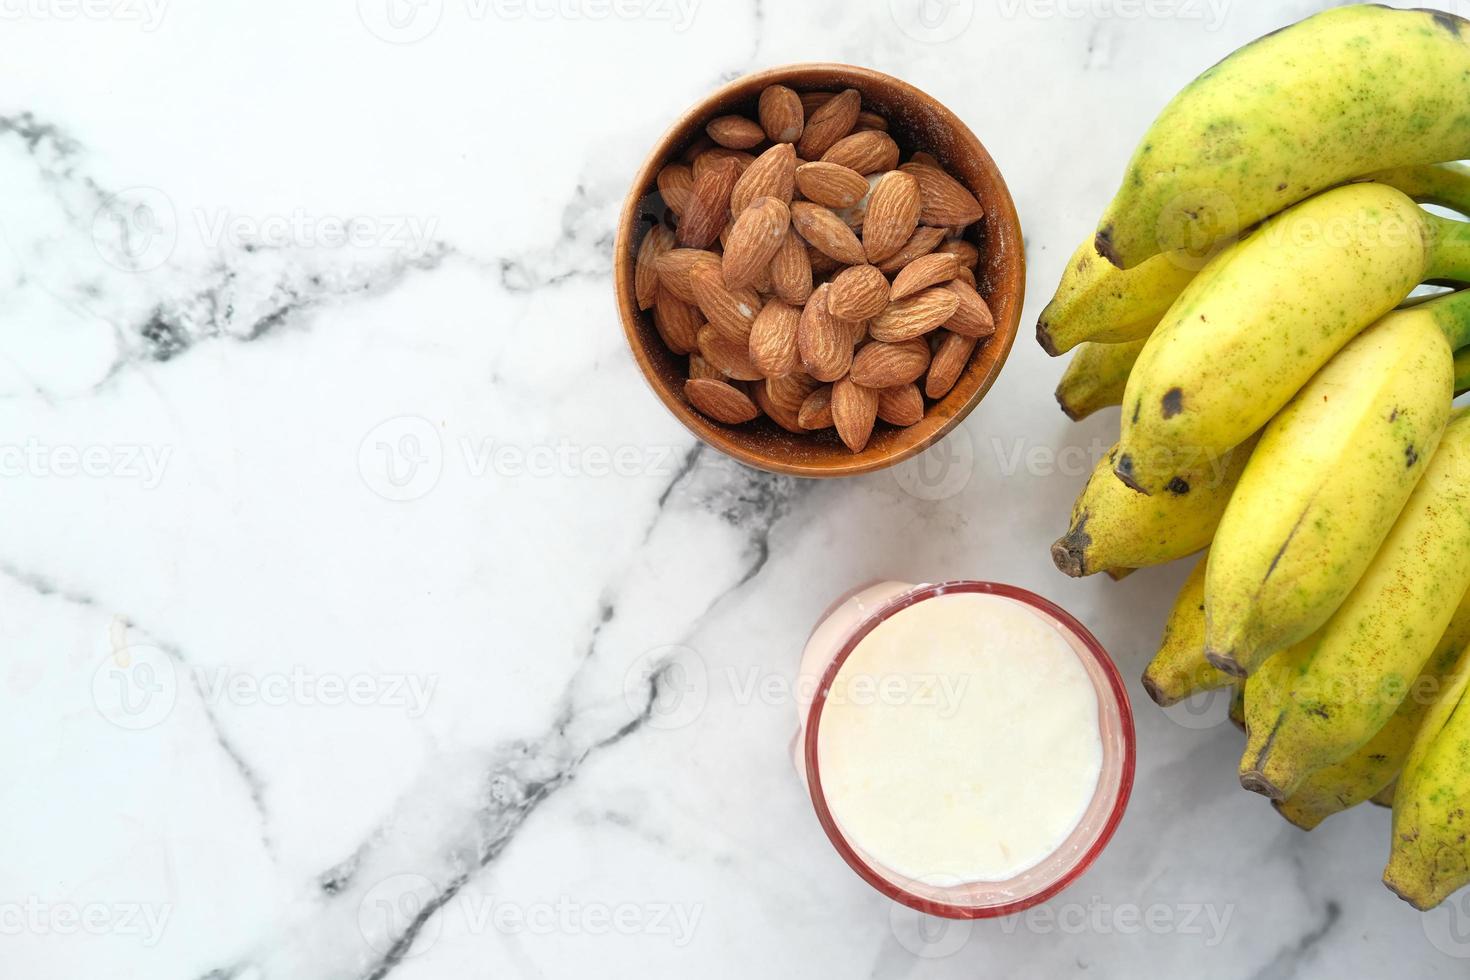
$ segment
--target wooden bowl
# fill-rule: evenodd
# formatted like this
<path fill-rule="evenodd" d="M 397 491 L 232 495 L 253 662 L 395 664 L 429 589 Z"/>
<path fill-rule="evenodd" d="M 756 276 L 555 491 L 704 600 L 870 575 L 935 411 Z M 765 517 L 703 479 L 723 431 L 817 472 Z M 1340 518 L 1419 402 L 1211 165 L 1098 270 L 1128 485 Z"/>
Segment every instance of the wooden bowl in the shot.
<path fill-rule="evenodd" d="M 1024 296 L 1024 249 L 1020 223 L 1003 177 L 981 142 L 955 115 L 927 94 L 900 80 L 872 70 L 847 65 L 811 63 L 776 68 L 738 78 L 689 109 L 656 144 L 634 180 L 622 211 L 614 252 L 615 289 L 623 327 L 632 352 L 652 390 L 683 425 L 704 442 L 747 465 L 772 472 L 818 478 L 849 476 L 880 470 L 916 455 L 946 435 L 980 402 L 997 377 L 1014 343 Z M 652 314 L 639 311 L 633 286 L 636 252 L 643 233 L 665 213 L 655 184 L 657 172 L 701 136 L 711 118 L 737 112 L 755 120 L 757 99 L 765 86 L 781 83 L 799 92 L 858 89 L 866 107 L 887 117 L 891 133 L 905 155 L 925 149 L 980 200 L 986 216 L 966 234 L 981 252 L 976 281 L 994 316 L 996 333 L 979 347 L 950 393 L 930 406 L 922 422 L 900 429 L 880 422 L 861 453 L 850 453 L 832 430 L 802 435 L 787 432 L 765 417 L 736 427 L 709 420 L 693 409 L 683 395 L 688 359 L 667 349 L 654 328 Z"/>

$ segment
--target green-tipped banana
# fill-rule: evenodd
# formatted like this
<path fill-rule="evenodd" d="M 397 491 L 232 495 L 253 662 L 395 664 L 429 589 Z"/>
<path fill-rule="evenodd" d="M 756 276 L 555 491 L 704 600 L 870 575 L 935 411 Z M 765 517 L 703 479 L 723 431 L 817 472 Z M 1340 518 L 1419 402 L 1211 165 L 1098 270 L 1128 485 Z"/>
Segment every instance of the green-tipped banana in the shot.
<path fill-rule="evenodd" d="M 1056 389 L 1055 396 L 1064 413 L 1074 420 L 1080 420 L 1105 407 L 1120 404 L 1133 365 L 1146 342 L 1146 338 L 1124 343 L 1087 343 L 1076 349 Z"/>
<path fill-rule="evenodd" d="M 1097 254 L 1091 239 L 1077 250 L 1065 270 L 1055 295 L 1038 319 L 1037 334 L 1040 345 L 1055 357 L 1085 342 L 1120 343 L 1146 339 L 1194 276 L 1224 244 L 1217 244 L 1201 255 L 1185 250 L 1157 255 L 1133 269 L 1120 270 Z M 1397 188 L 1419 203 L 1440 205 L 1470 216 L 1470 167 L 1460 162 L 1406 167 L 1374 174 L 1367 179 Z"/>
<path fill-rule="evenodd" d="M 1321 369 L 1267 425 L 1221 521 L 1207 583 L 1207 648 L 1210 661 L 1226 671 L 1243 676 L 1270 655 L 1307 637 L 1327 621 L 1362 575 L 1422 474 L 1448 420 L 1453 392 L 1452 344 L 1470 343 L 1470 294 L 1468 290 L 1409 309 L 1390 313 L 1351 341 Z"/>
<path fill-rule="evenodd" d="M 1265 661 L 1247 684 L 1248 744 L 1240 765 L 1241 785 L 1279 800 L 1291 796 L 1312 772 L 1347 758 L 1383 728 L 1430 657 L 1470 584 L 1470 416 L 1461 411 L 1452 418 L 1426 471 L 1364 575 L 1335 614 L 1315 635 Z"/>
<path fill-rule="evenodd" d="M 1208 552 L 1198 560 L 1183 586 L 1170 612 L 1158 651 L 1148 665 L 1141 682 L 1153 701 L 1166 708 L 1197 693 L 1232 685 L 1237 679 L 1210 664 L 1204 657 L 1205 572 L 1208 560 Z"/>
<path fill-rule="evenodd" d="M 1054 297 L 1040 315 L 1037 325 L 1037 342 L 1054 357 L 1084 342 L 1119 343 L 1146 337 L 1204 264 L 1208 256 L 1193 260 L 1187 253 L 1170 253 L 1154 257 L 1132 270 L 1119 270 L 1097 253 L 1090 239 L 1077 249 L 1065 270 Z"/>
<path fill-rule="evenodd" d="M 1424 718 L 1443 692 L 1446 678 L 1452 675 L 1470 644 L 1470 594 L 1461 602 L 1446 631 L 1418 679 L 1390 719 L 1366 744 L 1342 761 L 1311 773 L 1291 797 L 1273 804 L 1288 821 L 1305 830 L 1313 829 L 1329 816 L 1375 798 L 1391 787 L 1403 766 Z"/>
<path fill-rule="evenodd" d="M 1224 509 L 1255 444 L 1255 438 L 1178 476 L 1166 492 L 1150 497 L 1132 492 L 1112 477 L 1116 446 L 1097 466 L 1074 506 L 1069 531 L 1052 546 L 1052 557 L 1058 569 L 1075 578 L 1119 567 L 1138 568 L 1166 563 L 1202 549 L 1210 543 Z"/>
<path fill-rule="evenodd" d="M 1330 190 L 1272 219 L 1245 239 L 1225 249 L 1185 291 L 1144 347 L 1126 385 L 1117 473 L 1124 482 L 1145 493 L 1158 492 L 1199 456 L 1217 455 L 1259 429 L 1349 340 L 1400 303 L 1419 283 L 1430 278 L 1470 279 L 1470 224 L 1434 217 L 1399 191 L 1379 184 L 1361 183 Z"/>
<path fill-rule="evenodd" d="M 1395 787 L 1390 858 L 1382 880 L 1392 891 L 1418 909 L 1428 910 L 1470 881 L 1470 845 L 1467 841 L 1467 816 L 1470 812 L 1470 698 L 1465 697 L 1470 676 L 1470 657 L 1464 657 L 1451 675 L 1441 698 L 1426 714 Z"/>
<path fill-rule="evenodd" d="M 1470 157 L 1470 23 L 1444 12 L 1355 5 L 1326 11 L 1241 48 L 1194 80 L 1170 102 L 1141 140 L 1118 191 L 1099 223 L 1096 249 L 1120 268 L 1133 268 L 1163 251 L 1200 247 L 1225 238 L 1326 188 L 1382 169 Z"/>
<path fill-rule="evenodd" d="M 1470 348 L 1465 348 L 1456 352 L 1453 363 L 1455 392 L 1456 396 L 1470 392 Z"/>

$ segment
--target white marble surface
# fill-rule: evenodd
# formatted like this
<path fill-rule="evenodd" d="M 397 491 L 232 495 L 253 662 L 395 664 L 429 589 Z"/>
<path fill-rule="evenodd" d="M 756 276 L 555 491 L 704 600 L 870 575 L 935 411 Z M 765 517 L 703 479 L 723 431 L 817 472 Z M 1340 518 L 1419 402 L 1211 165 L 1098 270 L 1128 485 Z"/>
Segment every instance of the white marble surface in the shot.
<path fill-rule="evenodd" d="M 1235 784 L 1238 738 L 1218 698 L 1193 713 L 1155 710 L 1136 683 L 1183 567 L 1147 571 L 1120 584 L 1063 579 L 1047 556 L 1093 455 L 1113 439 L 1115 413 L 1071 426 L 1051 402 L 1060 368 L 1023 335 L 990 399 L 919 469 L 821 485 L 767 477 L 698 449 L 643 387 L 617 328 L 608 273 L 616 209 L 643 151 L 679 111 L 724 78 L 797 60 L 840 59 L 901 75 L 942 99 L 973 126 L 1007 173 L 1028 235 L 1030 322 L 1110 193 L 1134 141 L 1171 92 L 1233 47 L 1325 4 L 1234 0 L 949 0 L 916 22 L 911 0 L 805 3 L 624 0 L 618 6 L 409 0 L 391 21 L 381 0 L 101 0 L 83 5 L 25 0 L 3 9 L 0 141 L 0 621 L 4 782 L 0 790 L 0 976 L 20 978 L 311 978 L 902 976 L 1464 976 L 1470 906 L 1421 918 L 1379 885 L 1388 815 L 1366 807 L 1303 835 Z M 787 687 L 804 634 L 836 594 L 876 577 L 1004 579 L 1055 598 L 1092 626 L 1128 677 L 1140 733 L 1137 789 L 1115 843 L 1077 886 L 1030 917 L 965 925 L 918 921 L 865 887 L 827 846 L 786 756 L 795 718 Z"/>

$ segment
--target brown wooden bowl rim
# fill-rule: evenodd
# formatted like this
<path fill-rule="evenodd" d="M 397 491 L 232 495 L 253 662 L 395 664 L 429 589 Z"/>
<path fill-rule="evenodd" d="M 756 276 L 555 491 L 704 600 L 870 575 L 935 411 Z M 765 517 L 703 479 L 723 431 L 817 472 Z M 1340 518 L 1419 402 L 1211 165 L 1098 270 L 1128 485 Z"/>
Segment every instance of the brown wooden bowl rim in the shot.
<path fill-rule="evenodd" d="M 916 456 L 952 432 L 987 395 L 1008 359 L 1016 338 L 1025 297 L 1026 259 L 1019 217 L 1004 177 L 981 141 L 962 120 L 938 100 L 905 81 L 873 69 L 833 62 L 807 62 L 777 66 L 734 78 L 689 108 L 663 133 L 639 169 L 621 209 L 614 247 L 614 287 L 624 334 L 646 384 L 681 424 L 700 441 L 742 463 L 768 472 L 811 478 L 838 478 L 880 471 Z M 733 429 L 705 419 L 675 392 L 664 387 L 645 347 L 634 290 L 635 230 L 639 225 L 640 204 L 653 189 L 658 171 L 677 154 L 676 140 L 697 120 L 712 116 L 715 109 L 740 91 L 789 82 L 800 92 L 811 87 L 793 77 L 825 74 L 897 90 L 903 97 L 934 111 L 966 155 L 975 157 L 982 170 L 990 176 L 1000 211 L 987 205 L 987 234 L 994 234 L 999 245 L 1011 245 L 1015 256 L 1014 301 L 1005 317 L 997 319 L 995 332 L 987 345 L 1002 345 L 983 377 L 975 378 L 983 359 L 973 358 L 941 405 L 965 385 L 974 386 L 963 402 L 935 425 L 924 426 L 935 417 L 937 405 L 930 405 L 924 421 L 900 431 L 909 432 L 925 427 L 923 434 L 878 457 L 855 453 L 850 460 L 836 457 L 810 462 L 755 453 L 741 445 Z"/>

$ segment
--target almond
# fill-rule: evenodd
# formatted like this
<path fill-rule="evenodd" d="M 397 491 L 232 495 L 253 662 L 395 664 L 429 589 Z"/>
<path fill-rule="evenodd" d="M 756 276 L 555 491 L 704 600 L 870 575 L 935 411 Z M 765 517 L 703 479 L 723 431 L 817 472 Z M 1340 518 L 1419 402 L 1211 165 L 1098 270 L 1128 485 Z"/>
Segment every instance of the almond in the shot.
<path fill-rule="evenodd" d="M 666 206 L 678 216 L 682 215 L 692 190 L 693 180 L 692 168 L 688 164 L 678 163 L 671 163 L 662 168 L 656 178 L 656 184 Z"/>
<path fill-rule="evenodd" d="M 913 382 L 924 374 L 931 359 L 928 343 L 922 337 L 894 344 L 877 342 L 867 344 L 858 351 L 852 362 L 850 377 L 855 383 L 868 388 L 882 389 Z"/>
<path fill-rule="evenodd" d="M 773 400 L 765 384 L 757 383 L 751 387 L 751 396 L 762 412 L 781 428 L 794 434 L 804 434 L 804 430 L 801 429 L 795 413 L 789 412 L 779 404 Z"/>
<path fill-rule="evenodd" d="M 805 119 L 809 119 L 814 112 L 833 98 L 837 93 L 825 91 L 808 91 L 799 94 L 799 99 L 802 105 Z"/>
<path fill-rule="evenodd" d="M 710 326 L 706 325 L 699 330 L 697 336 L 697 349 L 705 361 L 725 375 L 736 380 L 747 381 L 760 381 L 763 376 L 750 360 L 747 346 L 730 341 Z"/>
<path fill-rule="evenodd" d="M 911 383 L 880 390 L 877 411 L 878 418 L 898 427 L 907 427 L 916 424 L 923 419 L 925 407 L 923 397 L 916 385 Z"/>
<path fill-rule="evenodd" d="M 843 268 L 843 264 L 814 247 L 808 247 L 808 254 L 809 262 L 814 277 L 819 278 L 828 277 Z"/>
<path fill-rule="evenodd" d="M 900 271 L 914 260 L 935 250 L 943 240 L 944 233 L 942 229 L 919 226 L 908 241 L 892 256 L 879 263 L 878 267 L 886 274 L 892 274 Z"/>
<path fill-rule="evenodd" d="M 951 253 L 957 255 L 961 266 L 973 268 L 978 264 L 980 256 L 978 248 L 973 244 L 962 239 L 949 239 L 940 244 L 935 251 Z"/>
<path fill-rule="evenodd" d="M 691 277 L 696 303 L 711 327 L 726 339 L 743 347 L 748 345 L 753 325 L 762 305 L 759 295 L 751 288 L 730 289 L 726 285 L 723 276 L 710 267 L 702 266 L 693 271 Z"/>
<path fill-rule="evenodd" d="M 849 227 L 855 230 L 860 229 L 865 221 L 872 194 L 884 174 L 874 174 L 865 178 L 868 185 L 868 191 L 857 203 L 850 207 L 835 212 Z"/>
<path fill-rule="evenodd" d="M 978 291 L 978 284 L 973 271 L 967 267 L 961 266 L 958 271 L 955 281 L 962 281 Z"/>
<path fill-rule="evenodd" d="M 687 164 L 691 164 L 702 154 L 716 145 L 707 135 L 702 134 L 687 146 L 680 155 L 680 160 Z"/>
<path fill-rule="evenodd" d="M 894 170 L 899 164 L 899 147 L 886 132 L 871 130 L 851 134 L 837 141 L 821 157 L 821 161 L 845 166 L 863 175 Z"/>
<path fill-rule="evenodd" d="M 791 219 L 794 226 L 803 239 L 823 253 L 842 264 L 851 265 L 862 264 L 865 260 L 864 248 L 850 228 L 832 210 L 807 202 L 796 202 L 791 207 Z"/>
<path fill-rule="evenodd" d="M 702 414 L 719 422 L 734 425 L 750 421 L 760 415 L 756 405 L 742 392 L 725 381 L 691 378 L 684 383 L 684 392 L 691 404 Z"/>
<path fill-rule="evenodd" d="M 832 427 L 833 423 L 831 405 L 832 385 L 825 385 L 813 391 L 804 401 L 798 414 L 798 423 L 802 429 L 814 431 Z"/>
<path fill-rule="evenodd" d="M 952 253 L 935 252 L 918 258 L 906 265 L 894 279 L 890 298 L 896 300 L 915 294 L 928 287 L 948 282 L 959 274 L 960 258 Z"/>
<path fill-rule="evenodd" d="M 695 298 L 691 278 L 693 270 L 700 266 L 706 266 L 719 270 L 721 258 L 713 253 L 702 249 L 674 248 L 660 255 L 656 263 L 661 291 L 667 291 L 686 303 L 695 303 Z"/>
<path fill-rule="evenodd" d="M 925 151 L 916 151 L 910 158 L 909 162 L 919 164 L 925 165 L 939 169 L 943 169 L 939 161 L 931 154 Z"/>
<path fill-rule="evenodd" d="M 798 328 L 798 349 L 800 358 L 807 373 L 818 381 L 830 382 L 846 375 L 851 364 L 853 351 L 850 326 L 832 316 L 827 307 L 828 285 L 824 284 L 815 290 L 803 309 Z"/>
<path fill-rule="evenodd" d="M 887 131 L 889 127 L 887 119 L 878 113 L 866 110 L 862 110 L 859 114 L 855 125 L 858 130 L 872 130 Z"/>
<path fill-rule="evenodd" d="M 804 373 L 798 372 L 777 377 L 768 377 L 763 385 L 768 399 L 779 411 L 782 417 L 796 428 L 800 428 L 797 418 L 802 405 L 810 394 L 822 385 Z"/>
<path fill-rule="evenodd" d="M 739 115 L 727 115 L 713 119 L 706 127 L 706 132 L 712 140 L 721 146 L 734 149 L 744 150 L 756 146 L 766 138 L 763 128 L 754 121 Z"/>
<path fill-rule="evenodd" d="M 740 172 L 734 160 L 724 160 L 699 176 L 696 162 L 696 177 L 686 210 L 678 226 L 677 240 L 679 245 L 695 248 L 704 248 L 717 240 L 729 217 L 729 201 L 731 192 Z"/>
<path fill-rule="evenodd" d="M 911 162 L 899 168 L 917 181 L 922 202 L 920 221 L 925 225 L 945 227 L 964 227 L 980 220 L 984 214 L 983 209 L 972 193 L 956 180 L 937 167 Z"/>
<path fill-rule="evenodd" d="M 762 91 L 758 105 L 758 116 L 766 137 L 774 143 L 795 143 L 801 136 L 804 124 L 805 114 L 800 97 L 791 89 L 782 85 L 771 85 Z"/>
<path fill-rule="evenodd" d="M 678 298 L 668 289 L 660 289 L 657 294 L 653 314 L 655 327 L 666 346 L 676 354 L 688 353 L 697 349 L 697 333 L 704 325 L 704 319 L 693 305 Z"/>
<path fill-rule="evenodd" d="M 716 146 L 706 150 L 693 159 L 691 164 L 692 174 L 696 184 L 705 173 L 727 160 L 734 161 L 740 174 L 755 160 L 754 156 L 749 152 Z"/>
<path fill-rule="evenodd" d="M 726 380 L 726 376 L 707 361 L 699 353 L 695 352 L 689 354 L 689 366 L 688 373 L 690 379 Z"/>
<path fill-rule="evenodd" d="M 895 343 L 920 336 L 946 323 L 960 304 L 960 297 L 946 287 L 934 287 L 892 303 L 870 323 L 870 331 L 874 339 L 882 342 Z"/>
<path fill-rule="evenodd" d="M 881 178 L 871 193 L 863 229 L 863 245 L 869 262 L 876 263 L 889 257 L 906 244 L 918 225 L 921 203 L 918 183 L 913 177 L 900 171 L 890 171 Z"/>
<path fill-rule="evenodd" d="M 849 266 L 832 280 L 827 299 L 828 310 L 837 318 L 850 321 L 863 321 L 874 317 L 885 309 L 889 300 L 889 284 L 885 276 L 873 265 Z"/>
<path fill-rule="evenodd" d="M 763 306 L 752 327 L 749 342 L 750 359 L 770 379 L 794 374 L 800 371 L 802 366 L 797 344 L 797 336 L 802 310 L 779 299 L 772 299 Z"/>
<path fill-rule="evenodd" d="M 939 340 L 934 350 L 925 382 L 925 394 L 932 399 L 939 399 L 947 395 L 967 366 L 977 343 L 976 338 L 966 337 L 946 331 L 941 331 Z"/>
<path fill-rule="evenodd" d="M 811 293 L 813 286 L 811 265 L 806 244 L 794 230 L 788 230 L 785 240 L 773 259 L 769 269 L 771 285 L 774 292 L 780 299 L 794 306 L 804 305 Z"/>
<path fill-rule="evenodd" d="M 653 307 L 658 289 L 657 259 L 672 249 L 674 242 L 673 233 L 661 225 L 654 225 L 649 228 L 640 244 L 635 263 L 635 293 L 639 310 L 647 310 Z"/>
<path fill-rule="evenodd" d="M 876 419 L 878 400 L 878 391 L 855 384 L 850 378 L 844 377 L 833 384 L 831 402 L 833 422 L 842 441 L 854 453 L 861 452 L 869 440 Z"/>
<path fill-rule="evenodd" d="M 861 108 L 861 98 L 856 89 L 847 89 L 823 103 L 808 114 L 802 135 L 797 144 L 798 153 L 804 160 L 816 160 L 840 139 L 851 132 Z"/>
<path fill-rule="evenodd" d="M 794 194 L 796 162 L 795 151 L 789 143 L 781 143 L 767 150 L 752 163 L 737 181 L 732 191 L 730 203 L 732 212 L 738 218 L 751 202 L 762 197 L 776 198 L 784 205 L 789 205 Z"/>
<path fill-rule="evenodd" d="M 734 290 L 755 283 L 767 269 L 786 239 L 790 218 L 788 207 L 777 198 L 763 197 L 757 199 L 747 208 L 739 213 L 726 241 L 722 264 L 725 285 Z"/>
<path fill-rule="evenodd" d="M 945 325 L 952 332 L 976 338 L 988 337 L 995 332 L 995 328 L 992 313 L 984 300 L 972 286 L 962 280 L 956 279 L 945 286 L 960 299 L 957 308 Z"/>
<path fill-rule="evenodd" d="M 856 171 L 835 163 L 818 162 L 803 164 L 795 169 L 795 185 L 808 200 L 825 207 L 839 209 L 851 207 L 859 202 L 868 192 L 869 186 L 865 177 Z"/>

